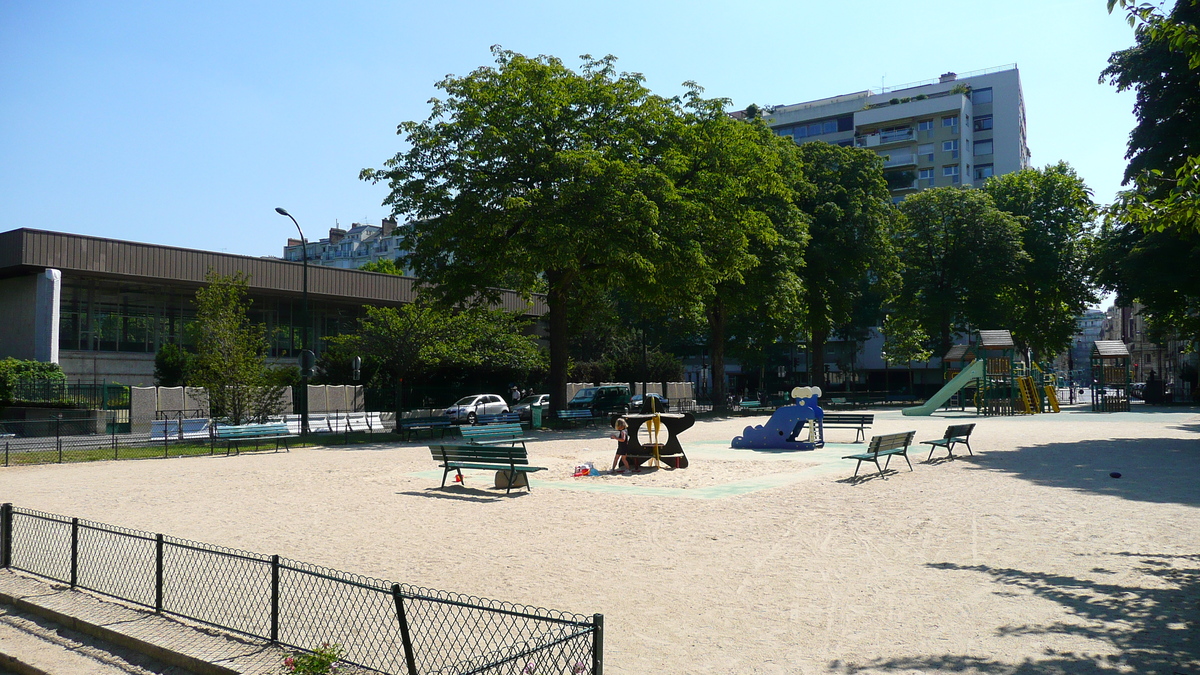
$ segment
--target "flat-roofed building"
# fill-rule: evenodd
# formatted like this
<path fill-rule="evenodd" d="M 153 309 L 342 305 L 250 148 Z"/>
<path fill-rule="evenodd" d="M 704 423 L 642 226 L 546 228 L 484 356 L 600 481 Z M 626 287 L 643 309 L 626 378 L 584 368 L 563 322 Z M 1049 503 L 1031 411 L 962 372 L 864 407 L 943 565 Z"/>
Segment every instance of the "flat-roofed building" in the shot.
<path fill-rule="evenodd" d="M 248 276 L 251 321 L 266 325 L 271 359 L 294 364 L 302 345 L 304 264 L 275 258 L 244 256 L 21 228 L 0 235 L 0 356 L 58 362 L 70 380 L 92 380 L 134 385 L 153 385 L 154 354 L 165 343 L 188 344 L 191 338 L 187 326 L 195 321 L 194 295 L 210 270 L 226 276 L 241 272 Z M 319 353 L 327 337 L 347 331 L 369 306 L 398 306 L 416 299 L 416 280 L 408 277 L 309 265 L 308 278 L 312 348 Z M 539 317 L 546 313 L 544 297 L 534 296 L 531 304 L 514 292 L 502 292 L 500 308 Z"/>
<path fill-rule="evenodd" d="M 878 91 L 866 90 L 797 104 L 776 106 L 766 120 L 776 133 L 793 137 L 797 142 L 824 141 L 834 144 L 872 149 L 884 159 L 885 176 L 895 199 L 929 187 L 958 185 L 977 186 L 989 177 L 1019 170 L 1030 166 L 1030 152 L 1027 146 L 1025 109 L 1018 70 L 1015 64 L 966 74 L 946 73 L 937 79 Z"/>

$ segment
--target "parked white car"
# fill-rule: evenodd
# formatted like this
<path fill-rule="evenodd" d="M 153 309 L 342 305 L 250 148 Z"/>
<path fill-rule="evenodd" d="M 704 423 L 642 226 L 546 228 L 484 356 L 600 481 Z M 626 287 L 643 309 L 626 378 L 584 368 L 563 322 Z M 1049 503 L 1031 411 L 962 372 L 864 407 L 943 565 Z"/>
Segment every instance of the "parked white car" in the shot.
<path fill-rule="evenodd" d="M 452 422 L 474 424 L 479 415 L 486 415 L 506 413 L 510 412 L 509 407 L 501 396 L 493 394 L 482 394 L 463 397 L 445 410 L 444 414 L 448 416 Z"/>

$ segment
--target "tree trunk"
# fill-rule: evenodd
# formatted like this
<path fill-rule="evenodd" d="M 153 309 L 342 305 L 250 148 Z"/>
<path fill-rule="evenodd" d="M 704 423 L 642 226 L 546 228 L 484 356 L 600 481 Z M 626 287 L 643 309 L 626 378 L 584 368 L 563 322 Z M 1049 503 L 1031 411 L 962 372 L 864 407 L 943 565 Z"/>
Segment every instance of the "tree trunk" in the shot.
<path fill-rule="evenodd" d="M 548 310 L 547 315 L 549 338 L 550 364 L 549 378 L 550 410 L 562 410 L 567 408 L 568 350 L 567 300 L 570 280 L 567 274 L 560 272 L 547 272 L 546 277 L 548 284 L 547 302 Z"/>
<path fill-rule="evenodd" d="M 810 378 L 811 385 L 820 387 L 823 391 L 827 389 L 825 377 L 825 349 L 828 338 L 828 331 L 824 329 L 815 329 L 811 329 L 809 347 L 811 355 Z"/>
<path fill-rule="evenodd" d="M 709 322 L 712 357 L 712 380 L 711 385 L 713 407 L 724 407 L 726 401 L 724 356 L 726 321 L 727 319 L 724 304 L 720 298 L 716 298 L 710 305 L 707 312 Z"/>

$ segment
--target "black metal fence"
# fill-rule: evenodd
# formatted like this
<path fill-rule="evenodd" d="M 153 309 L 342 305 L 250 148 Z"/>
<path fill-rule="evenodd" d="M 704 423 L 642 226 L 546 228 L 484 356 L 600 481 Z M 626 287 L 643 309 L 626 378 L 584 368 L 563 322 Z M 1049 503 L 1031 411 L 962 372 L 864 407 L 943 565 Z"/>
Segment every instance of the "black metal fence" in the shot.
<path fill-rule="evenodd" d="M 3 466 L 70 462 L 203 455 L 213 454 L 224 446 L 211 436 L 206 426 L 195 432 L 193 423 L 207 422 L 204 418 L 193 417 L 189 411 L 173 411 L 138 425 L 146 430 L 131 432 L 120 421 L 127 411 L 63 410 L 46 419 L 0 420 L 0 462 Z M 394 427 L 392 420 L 382 421 L 365 413 L 324 413 L 315 415 L 307 441 L 322 444 L 347 444 L 363 438 L 362 434 L 377 434 L 391 431 Z M 297 416 L 286 416 L 285 420 L 293 433 L 299 433 L 300 424 Z M 242 449 L 252 447 L 253 440 L 241 444 Z M 274 442 L 265 442 L 264 447 L 275 447 Z"/>
<path fill-rule="evenodd" d="M 12 391 L 12 400 L 26 403 L 69 405 L 78 407 L 103 410 L 130 409 L 130 387 L 126 385 L 86 382 L 69 382 L 65 380 L 24 378 L 17 381 Z"/>
<path fill-rule="evenodd" d="M 0 504 L 0 565 L 179 617 L 306 651 L 326 643 L 342 646 L 344 662 L 382 673 L 400 675 L 507 674 L 603 675 L 603 615 L 584 616 L 490 600 L 364 577 L 283 558 L 236 550 Z"/>

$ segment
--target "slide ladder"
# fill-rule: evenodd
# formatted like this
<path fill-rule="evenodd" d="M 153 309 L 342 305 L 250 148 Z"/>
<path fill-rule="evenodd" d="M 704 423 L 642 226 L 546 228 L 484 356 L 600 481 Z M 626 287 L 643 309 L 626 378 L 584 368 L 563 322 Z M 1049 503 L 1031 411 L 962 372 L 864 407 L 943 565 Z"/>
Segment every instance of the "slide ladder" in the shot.
<path fill-rule="evenodd" d="M 1041 412 L 1041 402 L 1036 390 L 1033 378 L 1030 376 L 1022 376 L 1017 378 L 1019 387 L 1021 405 L 1025 414 L 1035 414 Z"/>
<path fill-rule="evenodd" d="M 922 405 L 903 409 L 902 414 L 906 416 L 927 416 L 931 414 L 948 401 L 953 395 L 972 382 L 984 376 L 984 364 L 982 359 L 977 359 L 967 366 Z"/>
<path fill-rule="evenodd" d="M 1055 413 L 1062 412 L 1057 398 L 1057 393 L 1055 385 L 1046 385 L 1045 390 L 1051 411 Z"/>

